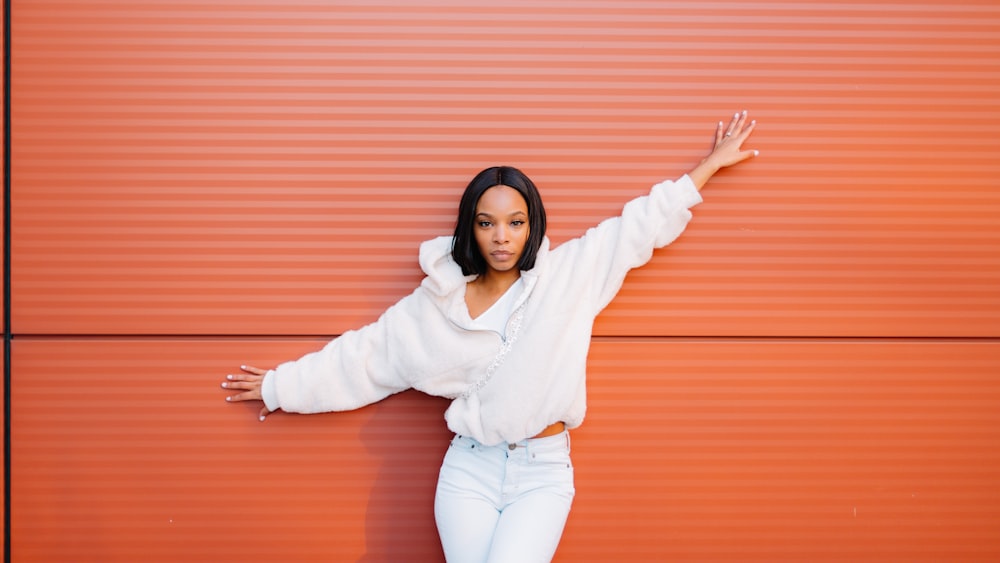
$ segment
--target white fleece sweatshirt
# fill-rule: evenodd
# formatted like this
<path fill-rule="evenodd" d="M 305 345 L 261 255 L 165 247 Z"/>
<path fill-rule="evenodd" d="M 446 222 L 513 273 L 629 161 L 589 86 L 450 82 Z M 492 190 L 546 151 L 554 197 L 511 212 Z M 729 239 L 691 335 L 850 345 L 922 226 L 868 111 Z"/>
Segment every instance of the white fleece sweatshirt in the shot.
<path fill-rule="evenodd" d="M 505 339 L 494 331 L 478 328 L 470 317 L 464 298 L 467 284 L 475 276 L 464 276 L 451 256 L 452 237 L 441 237 L 422 243 L 418 259 L 426 276 L 418 288 L 385 311 L 376 322 L 338 337 L 322 349 L 269 371 L 264 379 L 262 393 L 268 409 L 308 413 L 353 410 L 409 388 L 453 400 L 444 417 L 450 430 L 491 445 L 522 440 L 561 420 L 571 429 L 581 425 L 586 411 L 585 372 L 594 319 L 618 292 L 629 270 L 647 263 L 654 249 L 670 243 L 683 231 L 691 217 L 690 208 L 702 200 L 691 179 L 685 175 L 675 182 L 667 181 L 655 185 L 649 194 L 626 203 L 621 216 L 605 220 L 582 235 L 550 251 L 547 237 L 541 244 L 534 269 L 522 272 L 523 289 L 514 304 Z"/>

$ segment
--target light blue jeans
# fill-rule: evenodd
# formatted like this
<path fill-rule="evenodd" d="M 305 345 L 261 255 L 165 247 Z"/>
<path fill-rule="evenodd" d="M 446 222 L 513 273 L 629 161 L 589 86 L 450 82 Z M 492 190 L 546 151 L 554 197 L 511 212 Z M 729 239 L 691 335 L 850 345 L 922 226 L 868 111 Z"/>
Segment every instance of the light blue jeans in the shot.
<path fill-rule="evenodd" d="M 511 445 L 485 446 L 470 437 L 457 436 L 452 440 L 440 471 L 435 500 L 435 517 L 446 559 L 451 563 L 508 563 L 549 562 L 555 553 L 575 494 L 573 469 L 570 457 L 570 440 L 568 431 L 553 436 L 527 440 Z"/>

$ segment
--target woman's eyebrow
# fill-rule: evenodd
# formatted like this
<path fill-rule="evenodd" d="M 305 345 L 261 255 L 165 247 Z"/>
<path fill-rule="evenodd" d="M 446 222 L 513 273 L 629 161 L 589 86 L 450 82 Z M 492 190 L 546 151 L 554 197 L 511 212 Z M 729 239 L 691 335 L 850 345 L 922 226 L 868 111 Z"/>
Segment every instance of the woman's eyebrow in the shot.
<path fill-rule="evenodd" d="M 523 210 L 516 210 L 507 214 L 508 217 L 518 215 L 527 215 L 527 212 Z M 477 212 L 476 215 L 477 216 L 493 217 L 493 215 L 487 212 L 483 211 L 481 212 Z"/>

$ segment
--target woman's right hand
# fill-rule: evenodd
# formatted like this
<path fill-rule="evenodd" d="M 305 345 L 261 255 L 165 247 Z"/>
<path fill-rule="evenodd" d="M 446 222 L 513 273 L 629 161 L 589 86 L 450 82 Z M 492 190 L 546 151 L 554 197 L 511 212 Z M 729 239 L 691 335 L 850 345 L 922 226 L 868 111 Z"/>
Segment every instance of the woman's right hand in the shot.
<path fill-rule="evenodd" d="M 222 388 L 229 390 L 239 390 L 240 392 L 226 397 L 226 402 L 236 402 L 256 400 L 262 400 L 261 389 L 264 377 L 267 371 L 252 366 L 245 365 L 240 366 L 242 373 L 227 375 L 226 380 L 221 384 Z M 264 421 L 267 415 L 272 412 L 265 405 L 259 413 L 259 417 L 260 421 Z"/>

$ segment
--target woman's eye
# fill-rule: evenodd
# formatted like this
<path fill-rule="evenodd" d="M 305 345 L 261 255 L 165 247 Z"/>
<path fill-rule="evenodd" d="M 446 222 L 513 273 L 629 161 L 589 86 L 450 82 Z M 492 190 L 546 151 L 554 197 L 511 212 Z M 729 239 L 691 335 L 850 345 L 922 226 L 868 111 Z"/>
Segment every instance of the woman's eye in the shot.
<path fill-rule="evenodd" d="M 521 226 L 525 224 L 525 221 L 523 220 L 515 220 L 511 222 L 512 227 L 513 226 Z"/>
<path fill-rule="evenodd" d="M 477 225 L 482 228 L 486 228 L 491 227 L 492 223 L 488 221 L 478 221 Z"/>

